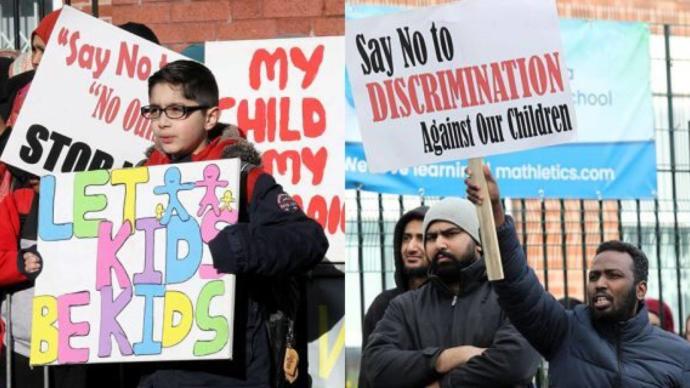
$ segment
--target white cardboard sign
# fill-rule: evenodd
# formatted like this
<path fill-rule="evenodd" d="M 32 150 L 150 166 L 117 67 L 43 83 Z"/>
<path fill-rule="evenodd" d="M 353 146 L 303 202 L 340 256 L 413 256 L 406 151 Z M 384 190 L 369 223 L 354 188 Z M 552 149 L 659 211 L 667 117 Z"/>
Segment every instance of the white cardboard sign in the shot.
<path fill-rule="evenodd" d="M 3 154 L 2 161 L 40 176 L 50 173 L 80 171 L 99 168 L 108 169 L 133 165 L 143 159 L 145 150 L 153 144 L 150 121 L 140 116 L 140 107 L 148 102 L 147 78 L 165 64 L 185 57 L 68 6 L 64 5 Z"/>
<path fill-rule="evenodd" d="M 554 0 L 464 0 L 455 3 L 377 17 L 347 21 L 346 50 L 348 71 L 367 160 L 371 171 L 381 172 L 414 165 L 484 156 L 538 147 L 565 142 L 575 138 L 575 117 L 562 52 L 556 6 Z"/>
<path fill-rule="evenodd" d="M 77 363 L 129 362 L 164 360 L 225 359 L 232 357 L 235 289 L 235 276 L 216 273 L 207 243 L 225 226 L 236 223 L 239 215 L 239 160 L 234 159 L 172 165 L 45 175 L 42 179 L 39 209 L 38 249 L 43 259 L 43 268 L 36 281 L 32 317 L 31 363 L 35 365 Z"/>
<path fill-rule="evenodd" d="M 345 244 L 344 181 L 344 106 L 344 41 L 342 37 L 318 37 L 310 38 L 216 42 L 206 42 L 206 63 L 216 76 L 219 84 L 221 99 L 222 121 L 236 124 L 262 153 L 264 168 L 271 173 L 287 192 L 291 193 L 308 216 L 318 221 L 326 232 L 330 245 L 327 258 L 333 261 L 344 261 Z"/>

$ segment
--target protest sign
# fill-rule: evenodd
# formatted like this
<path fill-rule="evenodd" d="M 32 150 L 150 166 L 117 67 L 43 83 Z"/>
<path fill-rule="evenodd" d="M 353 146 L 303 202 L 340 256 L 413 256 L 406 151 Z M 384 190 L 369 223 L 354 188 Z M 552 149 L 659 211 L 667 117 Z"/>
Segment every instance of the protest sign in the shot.
<path fill-rule="evenodd" d="M 140 115 L 140 107 L 147 104 L 147 78 L 168 62 L 185 57 L 65 5 L 62 10 L 17 121 L 2 156 L 2 161 L 37 175 L 52 173 L 127 167 L 144 158 L 143 153 L 152 143 L 151 123 Z"/>
<path fill-rule="evenodd" d="M 415 165 L 498 154 L 565 142 L 575 137 L 575 116 L 563 59 L 555 2 L 534 0 L 466 0 L 460 2 L 382 16 L 348 21 L 346 42 L 347 66 L 363 142 L 370 171 L 379 172 Z"/>
<path fill-rule="evenodd" d="M 567 19 L 560 19 L 560 28 L 569 79 L 578 122 L 578 138 L 574 142 L 548 147 L 486 157 L 503 195 L 513 198 L 545 197 L 550 198 L 605 199 L 653 198 L 657 193 L 656 160 L 650 70 L 650 29 L 645 23 Z M 446 196 L 458 194 L 457 180 L 464 179 L 465 161 L 451 161 L 394 170 L 384 174 L 377 174 L 369 172 L 361 141 L 351 89 L 346 80 L 346 188 L 400 194 Z M 403 7 L 364 5 L 348 5 L 346 9 L 346 18 L 359 18 L 404 11 Z"/>
<path fill-rule="evenodd" d="M 221 42 L 207 42 L 205 51 L 206 63 L 218 79 L 221 97 L 222 121 L 236 124 L 262 153 L 264 168 L 275 176 L 276 180 L 295 198 L 307 215 L 320 222 L 329 239 L 330 247 L 326 257 L 332 261 L 344 261 L 344 236 L 345 224 L 344 201 L 344 83 L 343 79 L 344 49 L 342 37 L 308 38 Z"/>
<path fill-rule="evenodd" d="M 226 359 L 232 356 L 235 288 L 235 275 L 220 275 L 213 269 L 208 243 L 225 225 L 237 223 L 239 211 L 239 160 L 234 159 L 164 166 L 45 175 L 42 179 L 39 209 L 38 248 L 45 266 L 36 280 L 32 319 L 31 365 L 78 363 L 127 362 L 162 360 Z"/>

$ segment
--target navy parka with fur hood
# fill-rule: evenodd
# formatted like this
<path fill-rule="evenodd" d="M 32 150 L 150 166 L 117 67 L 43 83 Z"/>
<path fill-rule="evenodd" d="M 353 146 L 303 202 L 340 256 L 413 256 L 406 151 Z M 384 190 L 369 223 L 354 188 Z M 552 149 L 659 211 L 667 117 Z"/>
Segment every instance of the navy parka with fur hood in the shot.
<path fill-rule="evenodd" d="M 237 157 L 242 160 L 242 171 L 239 219 L 237 223 L 223 229 L 209 244 L 214 266 L 219 272 L 236 274 L 236 292 L 233 361 L 203 361 L 171 364 L 167 363 L 154 366 L 155 373 L 149 375 L 140 383 L 139 388 L 226 387 L 265 387 L 274 386 L 273 376 L 276 368 L 283 367 L 274 363 L 267 323 L 269 316 L 277 307 L 278 299 L 288 291 L 281 288 L 290 277 L 305 273 L 323 259 L 328 247 L 328 242 L 321 226 L 306 215 L 275 181 L 273 177 L 258 167 L 261 163 L 260 156 L 251 143 L 239 137 L 233 127 L 227 127 L 224 133 L 209 144 L 206 153 L 174 161 L 175 163 Z M 145 165 L 167 164 L 171 162 L 160 151 L 152 150 Z"/>

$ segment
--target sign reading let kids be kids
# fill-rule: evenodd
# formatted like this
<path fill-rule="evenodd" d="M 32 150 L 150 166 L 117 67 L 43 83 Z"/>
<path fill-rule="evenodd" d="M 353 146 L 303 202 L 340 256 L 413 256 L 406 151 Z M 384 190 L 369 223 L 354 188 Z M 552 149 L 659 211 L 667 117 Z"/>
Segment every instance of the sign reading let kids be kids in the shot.
<path fill-rule="evenodd" d="M 235 284 L 235 276 L 215 273 L 207 244 L 223 227 L 237 223 L 239 211 L 239 163 L 236 159 L 108 171 L 102 170 L 69 174 L 47 175 L 42 178 L 39 217 L 38 249 L 43 258 L 43 269 L 36 281 L 32 320 L 31 364 L 36 365 L 78 363 L 129 362 L 155 360 L 231 359 Z"/>

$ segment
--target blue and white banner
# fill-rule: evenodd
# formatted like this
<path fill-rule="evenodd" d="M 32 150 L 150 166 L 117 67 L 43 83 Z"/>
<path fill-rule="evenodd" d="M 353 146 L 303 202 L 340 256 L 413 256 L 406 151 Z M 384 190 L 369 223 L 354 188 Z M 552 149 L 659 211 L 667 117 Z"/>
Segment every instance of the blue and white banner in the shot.
<path fill-rule="evenodd" d="M 497 155 L 485 158 L 501 189 L 501 194 L 508 197 L 532 198 L 537 197 L 590 199 L 607 198 L 625 199 L 654 197 L 656 188 L 655 146 L 653 142 L 629 142 L 614 144 L 575 144 L 555 146 L 509 154 Z M 463 196 L 465 188 L 463 181 L 466 161 L 447 162 L 401 169 L 385 174 L 369 173 L 361 143 L 346 142 L 346 155 L 347 189 L 355 189 L 396 194 L 448 196 Z M 563 155 L 582 155 L 578 157 L 563 158 Z"/>
<path fill-rule="evenodd" d="M 560 21 L 561 33 L 567 67 L 567 75 L 569 79 L 578 122 L 578 142 L 607 142 L 648 141 L 653 140 L 654 133 L 653 110 L 651 99 L 649 43 L 649 30 L 647 24 L 603 21 L 589 21 L 569 19 Z"/>
<path fill-rule="evenodd" d="M 649 31 L 647 24 L 600 21 L 561 20 L 560 26 L 568 77 L 571 85 L 578 125 L 578 141 L 573 143 L 495 156 L 486 158 L 506 197 L 535 197 L 597 199 L 655 198 L 657 187 L 653 113 L 650 84 Z M 402 169 L 385 174 L 370 173 L 363 153 L 353 100 L 348 82 L 346 88 L 347 105 L 346 110 L 346 175 L 347 187 L 395 194 L 464 195 L 463 185 L 465 161 L 448 162 Z M 352 18 L 399 11 L 404 8 L 369 6 L 347 6 L 346 16 Z"/>

